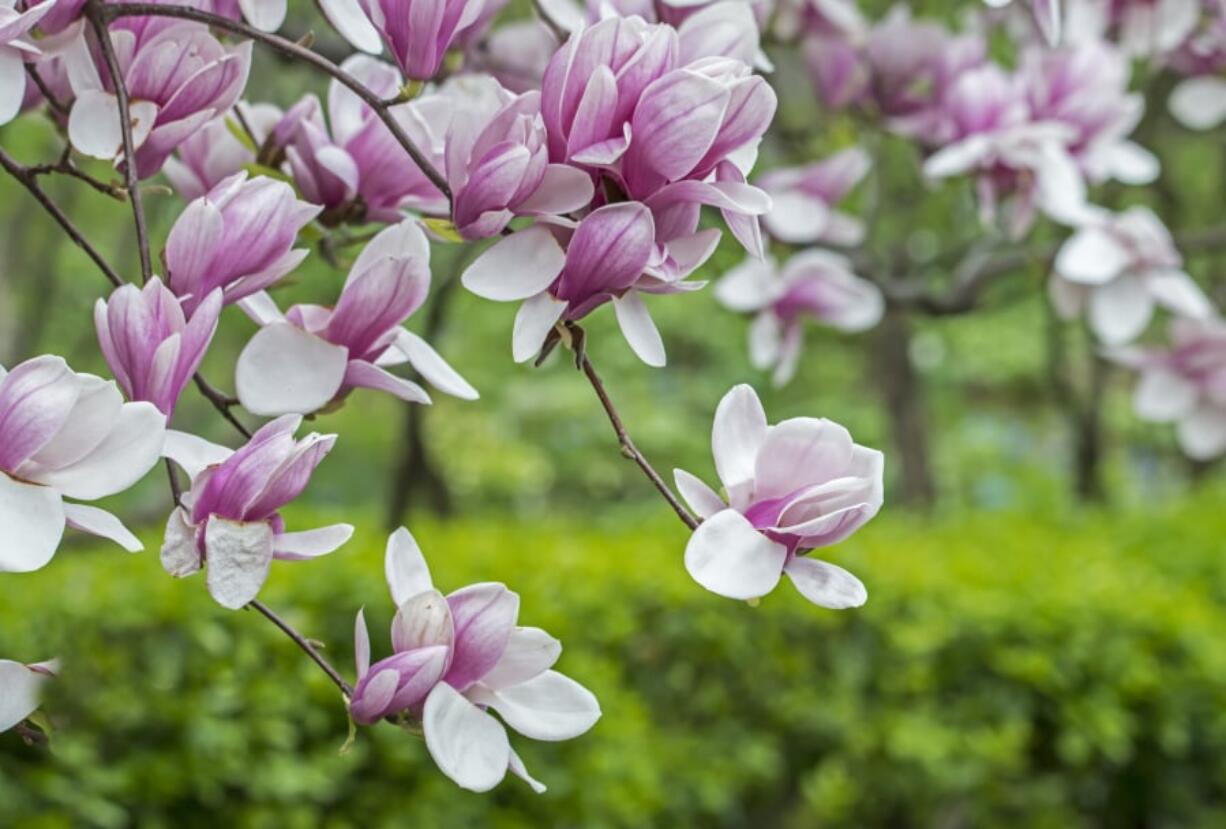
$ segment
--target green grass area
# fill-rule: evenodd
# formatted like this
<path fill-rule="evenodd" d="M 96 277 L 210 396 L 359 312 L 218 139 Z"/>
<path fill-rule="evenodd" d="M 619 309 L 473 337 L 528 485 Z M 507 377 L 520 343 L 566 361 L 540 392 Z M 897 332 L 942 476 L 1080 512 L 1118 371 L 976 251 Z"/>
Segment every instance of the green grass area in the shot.
<path fill-rule="evenodd" d="M 886 514 L 828 556 L 863 577 L 871 594 L 865 609 L 840 613 L 814 609 L 785 584 L 755 608 L 708 594 L 690 582 L 681 565 L 685 531 L 661 516 L 630 522 L 472 520 L 414 525 L 441 589 L 501 579 L 523 595 L 522 623 L 544 626 L 566 643 L 559 668 L 594 689 L 605 715 L 591 734 L 566 744 L 515 743 L 531 769 L 551 787 L 540 798 L 512 779 L 488 797 L 461 792 L 435 770 L 420 740 L 386 725 L 361 732 L 351 752 L 340 754 L 348 728 L 341 701 L 328 681 L 264 620 L 249 612 L 225 613 L 209 601 L 200 578 L 177 582 L 162 574 L 154 552 L 136 555 L 71 545 L 43 572 L 6 578 L 0 596 L 0 654 L 33 660 L 59 653 L 66 665 L 47 702 L 57 726 L 50 753 L 24 746 L 13 734 L 0 738 L 0 826 L 481 826 L 514 827 L 775 826 L 1198 826 L 1226 821 L 1226 723 L 1221 690 L 1226 684 L 1226 520 L 1218 490 L 1158 509 L 1105 513 L 950 515 L 935 522 Z M 363 530 L 347 548 L 317 563 L 277 563 L 264 596 L 350 672 L 353 613 L 364 603 L 380 653 L 393 609 L 382 581 L 382 534 Z M 332 519 L 299 512 L 290 521 L 300 528 Z"/>

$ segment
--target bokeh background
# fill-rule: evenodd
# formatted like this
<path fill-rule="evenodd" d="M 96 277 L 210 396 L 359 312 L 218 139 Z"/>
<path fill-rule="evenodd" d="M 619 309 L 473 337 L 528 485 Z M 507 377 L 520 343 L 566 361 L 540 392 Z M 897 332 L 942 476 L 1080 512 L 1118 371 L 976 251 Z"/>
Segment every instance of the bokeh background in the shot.
<path fill-rule="evenodd" d="M 639 446 L 663 471 L 678 465 L 710 479 L 709 424 L 716 402 L 734 382 L 753 383 L 773 421 L 800 414 L 830 417 L 887 454 L 887 502 L 882 514 L 828 557 L 864 578 L 871 600 L 861 609 L 838 613 L 814 608 L 785 586 L 753 608 L 703 592 L 682 569 L 686 532 L 618 449 L 589 386 L 559 355 L 537 370 L 510 361 L 511 306 L 486 303 L 454 287 L 462 246 L 435 246 L 435 297 L 412 321 L 483 394 L 475 404 L 439 396 L 428 410 L 363 391 L 312 426 L 342 437 L 288 517 L 291 528 L 348 520 L 360 529 L 348 546 L 319 562 L 276 566 L 263 597 L 351 672 L 353 615 L 363 605 L 381 651 L 393 610 L 381 574 L 386 530 L 405 522 L 420 540 L 442 589 L 500 579 L 523 595 L 522 622 L 546 627 L 567 646 L 559 667 L 598 694 L 605 716 L 590 734 L 567 744 L 514 743 L 549 792 L 539 797 L 513 779 L 488 796 L 465 793 L 436 771 L 420 740 L 387 725 L 362 731 L 348 751 L 345 709 L 329 681 L 260 617 L 215 606 L 199 578 L 176 582 L 163 574 L 156 554 L 168 505 L 162 473 L 109 504 L 146 539 L 146 553 L 130 556 L 74 536 L 45 571 L 0 580 L 0 655 L 29 662 L 59 655 L 66 664 L 46 703 L 54 728 L 49 751 L 0 734 L 0 826 L 480 826 L 509 827 L 1226 826 L 1226 489 L 1218 469 L 1182 460 L 1169 429 L 1139 423 L 1129 410 L 1130 379 L 1099 359 L 1083 331 L 1054 323 L 1046 302 L 1043 254 L 994 283 L 969 314 L 894 313 L 871 333 L 849 337 L 811 327 L 798 378 L 781 390 L 747 363 L 747 320 L 720 308 L 710 290 L 652 302 L 670 356 L 667 369 L 646 369 L 626 348 L 606 308 L 588 321 L 589 349 Z M 905 276 L 938 293 L 950 281 L 950 258 L 980 236 L 970 183 L 926 186 L 912 144 L 867 132 L 851 117 L 821 113 L 800 67 L 779 59 L 780 122 L 763 150 L 763 166 L 811 160 L 858 142 L 872 142 L 877 168 L 848 204 L 873 217 L 866 249 L 882 262 L 903 251 L 914 265 Z M 78 369 L 107 373 L 96 348 L 90 310 L 107 285 L 16 185 L 3 179 L 0 197 L 0 363 L 54 350 Z M 1222 220 L 1226 132 L 1187 133 L 1163 109 L 1170 79 L 1156 71 L 1137 76 L 1151 102 L 1141 140 L 1163 159 L 1161 186 L 1096 192 L 1104 205 L 1150 204 L 1173 230 L 1203 228 Z M 138 270 L 127 207 L 68 180 L 46 186 L 126 274 Z M 309 262 L 277 290 L 286 301 L 334 298 L 356 249 L 316 239 Z M 261 53 L 248 97 L 286 104 L 323 81 Z M 52 160 L 62 143 L 51 124 L 33 116 L 0 129 L 1 143 L 24 162 Z M 255 327 L 230 308 L 204 372 L 229 389 L 235 357 Z M 189 388 L 175 425 L 232 445 L 225 423 Z M 1189 256 L 1189 269 L 1212 294 L 1226 285 L 1226 253 Z M 182 202 L 154 186 L 145 197 L 157 241 L 163 239 Z M 340 49 L 309 8 L 292 6 L 289 32 L 317 31 L 322 49 Z M 715 279 L 743 256 L 728 240 L 700 275 Z M 1061 237 L 1053 227 L 1039 227 L 1024 246 L 1041 253 Z M 917 13 L 952 18 L 957 4 L 913 3 Z"/>

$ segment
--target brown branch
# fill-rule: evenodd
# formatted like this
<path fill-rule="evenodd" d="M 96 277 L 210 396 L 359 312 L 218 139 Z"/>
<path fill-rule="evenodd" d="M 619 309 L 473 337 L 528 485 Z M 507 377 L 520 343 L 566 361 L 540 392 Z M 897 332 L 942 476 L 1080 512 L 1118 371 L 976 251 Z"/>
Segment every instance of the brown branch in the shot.
<path fill-rule="evenodd" d="M 51 107 L 58 113 L 62 115 L 67 115 L 70 111 L 68 106 L 57 98 L 47 85 L 41 75 L 38 71 L 34 63 L 27 62 L 25 65 L 26 72 Z"/>
<path fill-rule="evenodd" d="M 252 600 L 246 607 L 255 610 L 269 620 L 292 640 L 311 658 L 347 698 L 351 697 L 353 693 L 353 688 L 317 649 L 301 634 L 291 625 L 265 605 L 258 600 Z"/>
<path fill-rule="evenodd" d="M 532 5 L 534 10 L 539 18 L 550 31 L 560 44 L 566 42 L 570 36 L 570 32 L 548 12 L 541 0 L 533 0 Z"/>
<path fill-rule="evenodd" d="M 245 23 L 187 7 L 149 3 L 114 3 L 99 7 L 99 13 L 107 19 L 135 16 L 151 16 L 170 17 L 195 21 L 262 43 L 282 53 L 307 63 L 335 79 L 360 97 L 376 114 L 423 173 L 444 195 L 450 204 L 452 195 L 446 180 L 425 156 L 390 113 L 390 106 L 349 73 L 328 59 L 306 47 L 277 35 L 263 32 Z"/>
<path fill-rule="evenodd" d="M 71 157 L 71 147 L 66 147 L 59 160 L 54 163 L 34 165 L 27 168 L 32 175 L 39 176 L 61 174 L 83 181 L 93 189 L 100 193 L 119 200 L 127 200 L 126 190 L 122 187 L 99 180 L 77 167 Z"/>
<path fill-rule="evenodd" d="M 692 530 L 697 528 L 700 523 L 678 499 L 658 473 L 634 443 L 591 360 L 583 349 L 579 346 L 577 359 L 581 370 L 587 378 L 598 398 L 616 435 L 622 454 L 635 462 L 681 520 Z M 574 333 L 582 330 L 572 324 L 567 327 Z"/>
<path fill-rule="evenodd" d="M 33 746 L 44 746 L 49 744 L 50 740 L 49 736 L 39 728 L 30 724 L 26 720 L 15 725 L 13 731 L 28 745 Z"/>
<path fill-rule="evenodd" d="M 201 373 L 197 372 L 193 377 L 195 384 L 204 397 L 209 400 L 217 410 L 244 438 L 248 439 L 252 438 L 252 432 L 237 419 L 231 410 L 239 402 L 235 399 L 224 394 L 211 385 Z"/>
<path fill-rule="evenodd" d="M 89 0 L 86 9 L 86 14 L 95 33 L 114 88 L 119 114 L 124 160 L 126 185 L 132 208 L 137 239 L 142 277 L 142 282 L 148 282 L 153 274 L 148 234 L 136 166 L 135 151 L 132 133 L 130 104 L 126 85 L 107 26 L 108 18 L 98 0 Z"/>
<path fill-rule="evenodd" d="M 42 188 L 37 181 L 37 176 L 0 149 L 0 165 L 32 195 L 60 226 L 66 234 L 94 263 L 113 286 L 120 287 L 124 281 L 113 269 L 93 246 L 84 237 L 75 225 Z"/>

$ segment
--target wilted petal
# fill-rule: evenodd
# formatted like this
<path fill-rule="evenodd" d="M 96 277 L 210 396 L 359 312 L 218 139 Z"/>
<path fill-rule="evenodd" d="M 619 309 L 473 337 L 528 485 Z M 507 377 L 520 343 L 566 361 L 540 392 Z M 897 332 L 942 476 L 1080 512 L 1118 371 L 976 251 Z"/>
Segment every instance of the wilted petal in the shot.
<path fill-rule="evenodd" d="M 758 532 L 742 514 L 727 508 L 702 522 L 691 537 L 685 551 L 685 568 L 701 586 L 720 595 L 736 599 L 758 598 L 772 591 L 781 577 L 787 554 L 786 548 Z"/>
<path fill-rule="evenodd" d="M 189 523 L 187 510 L 178 507 L 171 514 L 167 522 L 163 544 L 160 553 L 160 560 L 166 572 L 173 577 L 185 577 L 198 571 L 201 567 L 201 557 L 196 545 L 196 529 Z"/>
<path fill-rule="evenodd" d="M 273 530 L 267 522 L 237 522 L 211 516 L 205 528 L 205 544 L 207 552 L 207 581 L 209 592 L 218 603 L 229 609 L 239 609 L 255 598 L 267 577 L 273 557 Z"/>

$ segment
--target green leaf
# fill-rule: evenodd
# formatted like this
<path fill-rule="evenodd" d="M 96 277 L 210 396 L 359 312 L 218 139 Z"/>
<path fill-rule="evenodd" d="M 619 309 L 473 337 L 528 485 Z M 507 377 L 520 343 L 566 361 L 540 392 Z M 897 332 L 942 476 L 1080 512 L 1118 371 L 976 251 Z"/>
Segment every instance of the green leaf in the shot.
<path fill-rule="evenodd" d="M 431 233 L 443 241 L 453 243 L 461 243 L 465 241 L 463 237 L 457 231 L 454 224 L 449 219 L 435 218 L 423 218 L 421 221 Z"/>
<path fill-rule="evenodd" d="M 246 148 L 254 154 L 258 153 L 258 147 L 253 139 L 236 119 L 228 117 L 225 120 L 225 124 L 229 132 Z"/>

